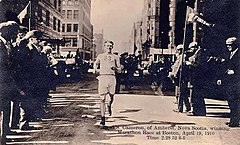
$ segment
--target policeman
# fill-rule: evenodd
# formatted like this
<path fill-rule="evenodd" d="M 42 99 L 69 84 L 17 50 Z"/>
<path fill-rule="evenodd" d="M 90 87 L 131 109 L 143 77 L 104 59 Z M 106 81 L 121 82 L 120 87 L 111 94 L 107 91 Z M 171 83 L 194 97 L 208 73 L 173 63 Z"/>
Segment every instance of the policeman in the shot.
<path fill-rule="evenodd" d="M 185 60 L 186 59 L 185 55 L 181 54 L 175 63 L 176 63 L 176 66 L 173 67 L 173 72 L 175 73 L 170 73 L 170 77 L 172 75 L 177 77 L 178 78 L 179 88 L 179 94 L 180 92 L 178 99 L 178 109 L 177 109 L 173 111 L 178 112 L 182 113 L 183 111 L 183 104 L 185 104 L 186 110 L 186 112 L 189 112 L 191 109 L 188 97 L 189 91 L 187 87 L 187 86 L 189 79 L 189 75 L 188 77 L 189 70 Z M 178 47 L 177 45 L 177 50 L 180 50 L 182 54 L 183 46 L 184 45 L 179 45 Z"/>
<path fill-rule="evenodd" d="M 193 108 L 192 112 L 187 114 L 188 115 L 201 116 L 205 116 L 206 114 L 206 110 L 204 98 L 206 95 L 207 94 L 203 93 L 207 89 L 205 84 L 206 84 L 207 81 L 205 76 L 205 78 L 202 77 L 204 74 L 203 70 L 205 70 L 207 60 L 204 56 L 202 52 L 203 52 L 203 49 L 200 48 L 196 42 L 193 42 L 189 44 L 188 59 L 187 64 L 190 68 L 191 75 L 190 76 L 190 80 L 193 86 L 192 89 L 192 108 Z"/>
<path fill-rule="evenodd" d="M 35 109 L 36 101 L 33 96 L 36 96 L 36 81 L 34 80 L 38 79 L 38 77 L 35 73 L 37 72 L 35 67 L 39 67 L 41 66 L 36 66 L 36 60 L 35 55 L 36 57 L 39 53 L 37 50 L 39 49 L 37 45 L 39 44 L 39 40 L 41 36 L 40 32 L 36 30 L 33 30 L 28 32 L 24 38 L 24 40 L 28 40 L 28 44 L 24 47 L 22 48 L 24 51 L 24 56 L 22 59 L 25 63 L 24 62 L 21 66 L 21 71 L 22 75 L 19 79 L 22 81 L 18 83 L 21 83 L 26 93 L 26 96 L 21 98 L 20 103 L 20 119 L 19 128 L 22 130 L 26 130 L 33 129 L 33 127 L 29 126 L 29 121 L 33 119 Z"/>
<path fill-rule="evenodd" d="M 172 80 L 175 86 L 175 90 L 176 102 L 175 101 L 176 105 L 178 103 L 179 91 L 180 91 L 179 88 L 179 73 L 180 67 L 182 63 L 182 58 L 183 54 L 182 56 L 183 50 L 183 46 L 184 45 L 180 44 L 176 47 L 176 60 L 172 66 L 171 69 L 173 71 L 169 72 L 169 76 L 167 77 L 170 77 Z"/>
<path fill-rule="evenodd" d="M 10 65 L 10 69 L 12 70 L 13 74 L 13 78 L 17 85 L 22 91 L 22 85 L 18 83 L 21 82 L 21 79 L 18 79 L 22 77 L 21 69 L 21 65 L 27 63 L 21 58 L 24 58 L 24 54 L 25 54 L 24 48 L 26 48 L 27 40 L 23 40 L 23 38 L 26 34 L 27 33 L 27 29 L 26 27 L 20 26 L 20 29 L 17 36 L 16 42 L 13 43 L 13 48 L 11 52 L 10 53 L 10 58 L 9 58 L 11 63 L 9 63 Z M 11 107 L 11 129 L 17 129 L 20 127 L 18 127 L 20 115 L 20 105 L 19 107 L 20 102 L 21 94 L 15 92 L 15 93 L 12 98 Z"/>

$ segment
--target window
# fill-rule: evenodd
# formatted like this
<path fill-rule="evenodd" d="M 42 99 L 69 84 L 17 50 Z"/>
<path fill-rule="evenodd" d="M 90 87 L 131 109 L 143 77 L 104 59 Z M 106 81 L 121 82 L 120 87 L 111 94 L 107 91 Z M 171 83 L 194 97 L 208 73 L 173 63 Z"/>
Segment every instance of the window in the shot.
<path fill-rule="evenodd" d="M 57 0 L 54 0 L 54 8 L 57 9 Z"/>
<path fill-rule="evenodd" d="M 71 24 L 67 24 L 67 32 L 71 32 Z"/>
<path fill-rule="evenodd" d="M 67 19 L 72 19 L 72 10 L 67 10 Z"/>
<path fill-rule="evenodd" d="M 37 20 L 39 24 L 43 24 L 44 23 L 43 19 L 43 15 L 42 10 L 43 12 L 42 7 L 40 4 L 37 8 L 37 11 L 34 13 L 38 13 L 36 15 Z"/>
<path fill-rule="evenodd" d="M 72 46 L 75 47 L 77 47 L 77 38 L 73 38 Z"/>
<path fill-rule="evenodd" d="M 79 17 L 79 11 L 78 10 L 74 10 L 74 14 L 73 17 L 74 19 L 78 19 Z"/>
<path fill-rule="evenodd" d="M 73 32 L 78 32 L 78 24 L 73 24 Z"/>
<path fill-rule="evenodd" d="M 159 7 L 156 7 L 156 14 L 158 17 L 159 13 Z"/>
<path fill-rule="evenodd" d="M 58 24 L 57 31 L 60 32 L 61 22 L 62 21 L 58 20 Z"/>
<path fill-rule="evenodd" d="M 71 45 L 71 39 L 69 38 L 65 38 L 66 43 L 65 44 L 66 47 L 70 47 Z"/>
<path fill-rule="evenodd" d="M 62 15 L 64 19 L 65 17 L 65 12 L 67 11 L 63 10 L 62 11 Z"/>
<path fill-rule="evenodd" d="M 82 37 L 82 48 L 85 49 L 85 41 Z"/>
<path fill-rule="evenodd" d="M 46 12 L 46 26 L 50 26 L 50 13 L 47 9 Z"/>
<path fill-rule="evenodd" d="M 53 30 L 56 30 L 57 29 L 56 24 L 56 20 L 57 22 L 56 17 L 53 17 Z"/>
<path fill-rule="evenodd" d="M 58 11 L 61 12 L 61 0 L 58 0 Z"/>
<path fill-rule="evenodd" d="M 39 19 L 42 19 L 42 7 L 43 6 L 39 5 L 38 10 L 38 15 Z"/>
<path fill-rule="evenodd" d="M 62 32 L 65 32 L 65 24 L 62 24 Z"/>

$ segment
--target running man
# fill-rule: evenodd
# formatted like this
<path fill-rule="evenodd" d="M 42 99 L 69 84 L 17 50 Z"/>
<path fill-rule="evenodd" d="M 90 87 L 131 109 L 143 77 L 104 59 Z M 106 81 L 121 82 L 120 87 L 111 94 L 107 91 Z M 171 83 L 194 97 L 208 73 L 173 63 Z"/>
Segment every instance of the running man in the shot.
<path fill-rule="evenodd" d="M 113 51 L 112 51 L 114 43 L 111 41 L 105 41 L 104 44 L 105 49 L 105 53 L 99 54 L 94 64 L 94 73 L 99 74 L 99 75 L 97 78 L 99 82 L 98 83 L 98 92 L 100 96 L 100 109 L 101 115 L 100 128 L 104 128 L 105 126 L 105 109 L 106 111 L 105 101 L 107 100 L 108 103 L 107 106 L 109 114 L 110 117 L 112 114 L 111 106 L 113 102 L 115 91 L 116 84 L 115 71 L 121 71 L 119 58 L 117 55 L 113 54 Z"/>

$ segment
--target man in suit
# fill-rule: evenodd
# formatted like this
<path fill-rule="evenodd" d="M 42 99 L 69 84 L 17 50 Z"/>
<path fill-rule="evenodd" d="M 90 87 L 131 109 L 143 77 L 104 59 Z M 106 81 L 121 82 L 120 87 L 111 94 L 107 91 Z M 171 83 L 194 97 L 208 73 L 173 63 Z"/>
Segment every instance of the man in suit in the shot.
<path fill-rule="evenodd" d="M 226 70 L 224 74 L 224 78 L 221 83 L 219 79 L 218 81 L 218 84 L 220 84 L 224 85 L 225 91 L 227 98 L 228 103 L 230 108 L 230 122 L 226 124 L 230 127 L 237 127 L 239 126 L 240 116 L 240 73 L 240 51 L 237 44 L 237 38 L 235 37 L 231 37 L 226 40 L 226 45 L 229 52 L 230 52 L 229 55 L 228 59 L 226 61 Z"/>
<path fill-rule="evenodd" d="M 12 93 L 16 91 L 21 94 L 24 95 L 24 91 L 23 93 L 16 85 L 13 79 L 12 72 L 10 69 L 10 65 L 9 64 L 11 63 L 9 58 L 13 47 L 11 41 L 15 41 L 18 31 L 20 28 L 18 24 L 16 22 L 12 21 L 8 21 L 0 24 L 0 77 L 0 107 L 1 115 L 0 113 L 1 125 L 1 132 L 0 136 L 1 144 L 5 144 L 6 142 L 6 136 L 10 131 L 9 123 L 10 121 L 10 104 L 11 98 L 13 94 Z"/>

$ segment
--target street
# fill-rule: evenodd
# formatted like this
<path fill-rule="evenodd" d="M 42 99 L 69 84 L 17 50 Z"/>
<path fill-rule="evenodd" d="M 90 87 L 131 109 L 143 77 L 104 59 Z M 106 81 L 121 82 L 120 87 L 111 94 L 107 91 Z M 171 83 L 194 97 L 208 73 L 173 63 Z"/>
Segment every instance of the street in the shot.
<path fill-rule="evenodd" d="M 79 82 L 61 84 L 57 88 L 56 92 L 51 92 L 49 102 L 48 108 L 46 108 L 46 114 L 43 120 L 39 122 L 32 122 L 29 124 L 39 129 L 25 131 L 15 130 L 17 134 L 7 136 L 8 140 L 7 144 L 57 144 L 86 145 L 109 144 L 134 145 L 152 145 L 156 144 L 171 145 L 175 144 L 184 145 L 190 144 L 195 145 L 240 145 L 240 138 L 239 134 L 240 128 L 230 128 L 224 124 L 230 120 L 228 119 L 229 108 L 226 101 L 221 101 L 206 99 L 207 109 L 207 117 L 188 116 L 184 113 L 177 113 L 173 111 L 176 107 L 174 96 L 162 96 L 154 95 L 154 92 L 144 86 L 133 87 L 133 91 L 130 93 L 125 92 L 120 94 L 116 94 L 112 109 L 113 109 L 113 115 L 107 118 L 106 124 L 108 129 L 99 129 L 99 117 L 100 119 L 99 102 L 97 92 L 97 81 L 92 75 L 86 79 Z"/>

